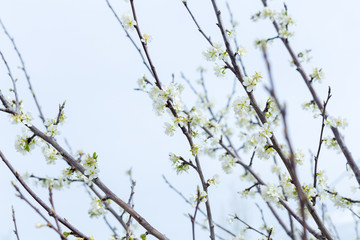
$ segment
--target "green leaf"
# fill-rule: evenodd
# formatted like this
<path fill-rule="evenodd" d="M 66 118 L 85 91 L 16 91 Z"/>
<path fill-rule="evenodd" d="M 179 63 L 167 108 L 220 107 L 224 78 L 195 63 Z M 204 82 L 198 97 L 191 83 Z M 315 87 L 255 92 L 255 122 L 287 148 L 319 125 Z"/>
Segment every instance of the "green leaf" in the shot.
<path fill-rule="evenodd" d="M 140 237 L 142 240 L 146 240 L 146 238 L 147 234 L 145 233 L 143 234 L 141 234 Z"/>

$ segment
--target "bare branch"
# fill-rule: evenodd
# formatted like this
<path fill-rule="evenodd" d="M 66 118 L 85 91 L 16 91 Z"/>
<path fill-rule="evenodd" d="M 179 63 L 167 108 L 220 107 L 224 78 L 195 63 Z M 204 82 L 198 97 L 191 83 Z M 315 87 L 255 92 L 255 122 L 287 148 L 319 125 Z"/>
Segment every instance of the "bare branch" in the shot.
<path fill-rule="evenodd" d="M 19 236 L 16 222 L 15 213 L 14 207 L 12 205 L 12 217 L 14 225 L 14 233 L 16 236 L 17 240 L 20 240 L 20 237 Z"/>

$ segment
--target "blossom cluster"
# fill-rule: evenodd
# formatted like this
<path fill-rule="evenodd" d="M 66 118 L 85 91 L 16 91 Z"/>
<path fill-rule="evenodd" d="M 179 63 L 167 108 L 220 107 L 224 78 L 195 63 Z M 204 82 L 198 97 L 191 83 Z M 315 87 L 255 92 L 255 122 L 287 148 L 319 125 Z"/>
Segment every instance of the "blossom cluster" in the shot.
<path fill-rule="evenodd" d="M 106 207 L 104 201 L 96 197 L 94 197 L 91 203 L 91 207 L 88 211 L 89 214 L 91 218 L 95 217 L 99 217 L 104 215 L 106 211 Z M 108 204 L 110 204 L 110 200 L 106 200 Z"/>
<path fill-rule="evenodd" d="M 288 38 L 294 36 L 293 32 L 289 32 L 289 26 L 294 25 L 294 22 L 292 18 L 288 15 L 287 10 L 282 10 L 281 12 L 277 12 L 274 10 L 272 10 L 268 7 L 264 7 L 263 10 L 256 13 L 252 16 L 252 20 L 254 21 L 258 21 L 260 19 L 270 19 L 268 20 L 273 21 L 277 20 L 279 27 L 279 37 L 284 38 Z"/>
<path fill-rule="evenodd" d="M 243 85 L 246 87 L 247 92 L 251 92 L 255 90 L 256 85 L 261 81 L 262 77 L 261 73 L 257 72 L 254 73 L 254 74 L 249 77 L 248 76 L 244 77 Z"/>
<path fill-rule="evenodd" d="M 181 173 L 186 172 L 190 169 L 190 167 L 186 162 L 179 160 L 183 158 L 180 156 L 178 156 L 172 153 L 169 153 L 169 158 L 177 173 L 177 174 Z"/>
<path fill-rule="evenodd" d="M 153 108 L 156 114 L 158 115 L 162 115 L 165 111 L 165 109 L 169 101 L 173 107 L 176 112 L 179 113 L 183 110 L 183 103 L 181 102 L 180 95 L 183 88 L 182 85 L 174 83 L 170 83 L 169 86 L 164 86 L 162 90 L 156 86 L 154 86 L 150 89 L 149 94 L 150 97 L 153 101 Z"/>
<path fill-rule="evenodd" d="M 225 61 L 228 59 L 228 51 L 227 53 L 226 49 L 222 48 L 221 44 L 215 43 L 214 44 L 206 49 L 203 53 L 203 54 L 208 62 L 209 61 L 215 62 L 216 60 Z M 220 64 L 216 63 L 214 67 L 214 72 L 217 77 L 221 77 L 225 76 L 227 67 L 223 64 Z M 229 36 L 233 36 L 234 32 L 229 32 L 232 34 Z"/>
<path fill-rule="evenodd" d="M 199 200 L 200 203 L 201 202 L 206 202 L 207 200 L 207 193 L 203 191 L 199 191 L 199 188 L 197 192 L 197 193 L 191 196 L 190 199 L 189 199 L 193 206 L 194 208 Z"/>
<path fill-rule="evenodd" d="M 32 126 L 32 122 L 33 118 L 31 114 L 32 113 L 24 113 L 24 112 L 20 110 L 19 113 L 14 114 L 10 115 L 10 119 L 13 124 L 22 123 L 29 127 Z"/>
<path fill-rule="evenodd" d="M 81 163 L 82 165 L 85 169 L 84 174 L 90 181 L 98 177 L 98 174 L 99 170 L 97 164 L 97 160 L 98 156 L 94 151 L 93 155 L 87 154 L 81 159 Z"/>

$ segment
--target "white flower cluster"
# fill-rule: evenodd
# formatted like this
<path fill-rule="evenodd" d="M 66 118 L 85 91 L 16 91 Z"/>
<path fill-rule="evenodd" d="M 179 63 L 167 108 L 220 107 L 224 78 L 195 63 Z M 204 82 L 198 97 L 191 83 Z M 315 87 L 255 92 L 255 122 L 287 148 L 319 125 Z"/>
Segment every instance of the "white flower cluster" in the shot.
<path fill-rule="evenodd" d="M 169 136 L 173 136 L 176 130 L 176 126 L 175 126 L 171 124 L 166 122 L 165 124 L 164 122 L 165 134 Z"/>
<path fill-rule="evenodd" d="M 320 82 L 321 82 L 322 78 L 323 80 L 324 75 L 323 71 L 321 70 L 323 69 L 315 68 L 313 69 L 313 73 L 309 75 L 310 79 L 312 80 L 316 80 Z"/>
<path fill-rule="evenodd" d="M 58 130 L 58 126 L 63 124 L 66 118 L 63 109 L 60 114 L 60 116 L 55 119 L 47 119 L 44 124 L 46 126 L 46 130 L 45 134 L 48 136 L 53 137 L 60 134 L 60 131 Z"/>
<path fill-rule="evenodd" d="M 98 174 L 99 170 L 97 165 L 97 161 L 98 155 L 94 152 L 92 156 L 89 154 L 86 155 L 82 158 L 81 163 L 85 169 L 84 175 L 86 175 L 86 176 L 90 181 L 98 177 Z"/>
<path fill-rule="evenodd" d="M 192 204 L 194 208 L 199 200 L 201 202 L 206 202 L 207 200 L 207 193 L 203 191 L 200 191 L 200 194 L 197 193 L 191 196 L 189 200 Z"/>
<path fill-rule="evenodd" d="M 46 160 L 48 164 L 55 164 L 55 162 L 57 159 L 59 155 L 58 151 L 50 145 L 48 144 L 42 148 L 43 153 Z"/>
<path fill-rule="evenodd" d="M 183 89 L 182 85 L 174 83 L 170 83 L 169 86 L 164 86 L 162 90 L 157 87 L 158 86 L 154 86 L 150 89 L 149 94 L 150 97 L 153 101 L 153 108 L 156 114 L 161 116 L 164 112 L 168 101 L 170 101 L 176 112 L 179 113 L 183 110 L 183 105 L 180 98 L 180 95 Z"/>
<path fill-rule="evenodd" d="M 304 161 L 305 157 L 305 152 L 304 154 L 303 150 L 296 150 L 294 154 L 294 158 L 296 163 L 300 165 L 302 165 Z"/>
<path fill-rule="evenodd" d="M 348 124 L 346 120 L 347 119 L 345 119 L 341 117 L 337 117 L 329 116 L 326 120 L 325 122 L 327 126 L 329 126 L 337 128 L 343 128 L 343 129 L 348 126 Z"/>
<path fill-rule="evenodd" d="M 232 173 L 233 169 L 235 166 L 236 162 L 235 158 L 234 158 L 230 155 L 227 153 L 225 153 L 220 156 L 220 160 L 222 165 L 222 167 L 226 174 Z"/>
<path fill-rule="evenodd" d="M 221 44 L 215 43 L 204 51 L 203 54 L 205 57 L 207 61 L 211 61 L 213 62 L 217 60 L 224 61 L 226 61 L 228 58 L 228 54 L 226 50 L 224 48 L 223 50 Z M 214 67 L 214 72 L 217 77 L 221 77 L 225 76 L 226 72 L 226 68 L 227 69 L 225 65 L 221 65 L 217 63 L 216 63 Z"/>
<path fill-rule="evenodd" d="M 66 179 L 67 178 L 61 177 L 57 179 L 51 178 L 46 177 L 48 178 L 45 178 L 40 181 L 41 185 L 41 187 L 48 189 L 50 187 L 54 189 L 55 189 L 59 190 L 66 186 L 68 187 L 70 186 L 70 182 Z M 39 182 L 35 182 L 36 184 Z"/>
<path fill-rule="evenodd" d="M 289 31 L 289 26 L 294 25 L 294 21 L 293 20 L 288 14 L 286 10 L 284 10 L 279 14 L 277 15 L 277 19 L 280 26 L 279 35 L 279 37 L 284 38 L 288 38 L 293 36 L 294 34 L 294 33 Z"/>
<path fill-rule="evenodd" d="M 233 107 L 235 114 L 239 117 L 246 115 L 247 116 L 250 112 L 250 101 L 248 97 L 247 96 L 243 96 L 238 98 L 233 102 Z"/>
<path fill-rule="evenodd" d="M 347 208 L 352 206 L 353 204 L 353 203 L 340 195 L 334 190 L 331 190 L 332 193 L 328 193 L 329 197 L 329 199 L 333 202 L 336 207 L 341 208 Z"/>
<path fill-rule="evenodd" d="M 262 77 L 261 73 L 255 72 L 255 74 L 254 74 L 249 77 L 244 77 L 243 85 L 246 87 L 247 92 L 251 92 L 255 90 L 255 88 L 258 83 L 262 78 Z"/>
<path fill-rule="evenodd" d="M 23 134 L 22 136 L 18 135 L 16 140 L 15 141 L 15 149 L 19 152 L 24 155 L 34 149 L 37 142 L 37 138 L 30 132 L 25 128 L 23 130 Z"/>
<path fill-rule="evenodd" d="M 265 185 L 267 186 L 262 185 L 260 188 L 261 190 L 261 194 L 265 201 L 272 203 L 278 203 L 279 201 L 279 199 L 283 199 L 284 198 L 281 192 L 282 191 L 281 187 L 273 185 Z"/>
<path fill-rule="evenodd" d="M 247 49 L 245 47 L 241 46 L 241 48 L 240 46 L 236 53 L 240 56 L 245 56 L 246 52 L 247 54 Z"/>
<path fill-rule="evenodd" d="M 272 157 L 276 154 L 276 152 L 274 148 L 266 144 L 264 145 L 260 145 L 256 147 L 256 153 L 258 158 L 263 159 L 268 159 Z"/>
<path fill-rule="evenodd" d="M 247 138 L 245 144 L 245 152 L 247 152 L 254 148 L 258 157 L 261 159 L 268 159 L 276 154 L 276 153 L 272 146 L 267 143 L 269 138 L 271 138 L 274 127 L 268 123 L 265 123 L 263 126 L 254 128 L 256 129 L 254 133 L 252 134 L 247 135 Z"/>
<path fill-rule="evenodd" d="M 306 63 L 311 62 L 309 61 L 313 58 L 310 55 L 311 49 L 306 49 L 303 51 L 298 53 L 297 56 L 300 63 Z M 293 66 L 295 65 L 293 61 L 291 63 L 292 67 Z"/>
<path fill-rule="evenodd" d="M 274 10 L 272 10 L 268 7 L 264 7 L 264 9 L 263 10 L 258 12 L 252 16 L 252 20 L 255 22 L 259 20 L 260 19 L 268 19 L 271 21 L 277 20 L 280 28 L 279 31 L 279 37 L 284 38 L 292 37 L 294 35 L 293 33 L 289 31 L 289 26 L 294 25 L 294 21 L 293 20 L 288 14 L 286 10 L 284 10 L 279 13 L 278 13 Z"/>
<path fill-rule="evenodd" d="M 265 7 L 264 8 L 262 11 L 260 11 L 253 15 L 251 19 L 255 22 L 259 20 L 260 19 L 267 19 L 274 20 L 276 15 L 277 15 L 276 11 L 274 10 L 269 9 L 271 8 Z"/>
<path fill-rule="evenodd" d="M 224 77 L 226 74 L 226 69 L 227 69 L 225 65 L 220 65 L 216 63 L 214 67 L 214 72 L 215 76 L 220 77 Z"/>
<path fill-rule="evenodd" d="M 12 115 L 10 115 L 10 119 L 11 123 L 16 124 L 20 123 L 21 122 L 27 126 L 31 127 L 32 125 L 31 121 L 33 120 L 31 113 L 25 113 L 21 111 L 19 113 Z"/>
<path fill-rule="evenodd" d="M 297 195 L 296 188 L 294 184 L 292 183 L 292 179 L 286 174 L 281 174 L 281 178 L 280 183 L 286 197 L 294 199 L 296 199 Z"/>
<path fill-rule="evenodd" d="M 181 159 L 181 156 L 178 156 L 172 153 L 169 153 L 169 158 L 177 173 L 178 174 L 189 171 L 190 166 L 179 159 Z"/>
<path fill-rule="evenodd" d="M 104 215 L 106 211 L 106 208 L 104 202 L 100 199 L 96 197 L 94 197 L 91 203 L 91 207 L 88 211 L 89 214 L 91 218 L 95 217 L 99 217 Z M 108 201 L 109 204 L 110 202 L 110 200 L 106 200 Z"/>
<path fill-rule="evenodd" d="M 315 101 L 312 100 L 312 101 L 305 103 L 302 105 L 303 109 L 311 112 L 314 114 L 313 117 L 316 118 L 320 116 L 321 116 L 321 112 L 317 105 L 316 105 Z"/>
<path fill-rule="evenodd" d="M 273 122 L 279 120 L 278 116 L 280 113 L 280 112 L 277 105 L 274 100 L 274 99 L 270 97 L 267 101 L 266 103 L 266 107 L 264 113 L 265 111 L 265 117 L 266 117 L 268 121 Z"/>
<path fill-rule="evenodd" d="M 338 144 L 338 143 L 334 137 L 329 136 L 322 139 L 322 140 L 327 148 L 330 149 L 337 150 L 339 153 L 341 150 Z"/>

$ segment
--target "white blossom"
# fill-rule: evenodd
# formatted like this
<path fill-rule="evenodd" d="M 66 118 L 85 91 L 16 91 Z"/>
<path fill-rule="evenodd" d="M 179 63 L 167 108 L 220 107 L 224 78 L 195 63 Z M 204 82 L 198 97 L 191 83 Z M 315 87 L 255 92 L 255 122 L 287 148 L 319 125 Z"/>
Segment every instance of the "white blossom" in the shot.
<path fill-rule="evenodd" d="M 121 21 L 124 28 L 127 29 L 134 30 L 134 28 L 136 24 L 136 22 L 133 18 L 133 17 L 128 14 L 124 13 L 121 18 Z"/>

